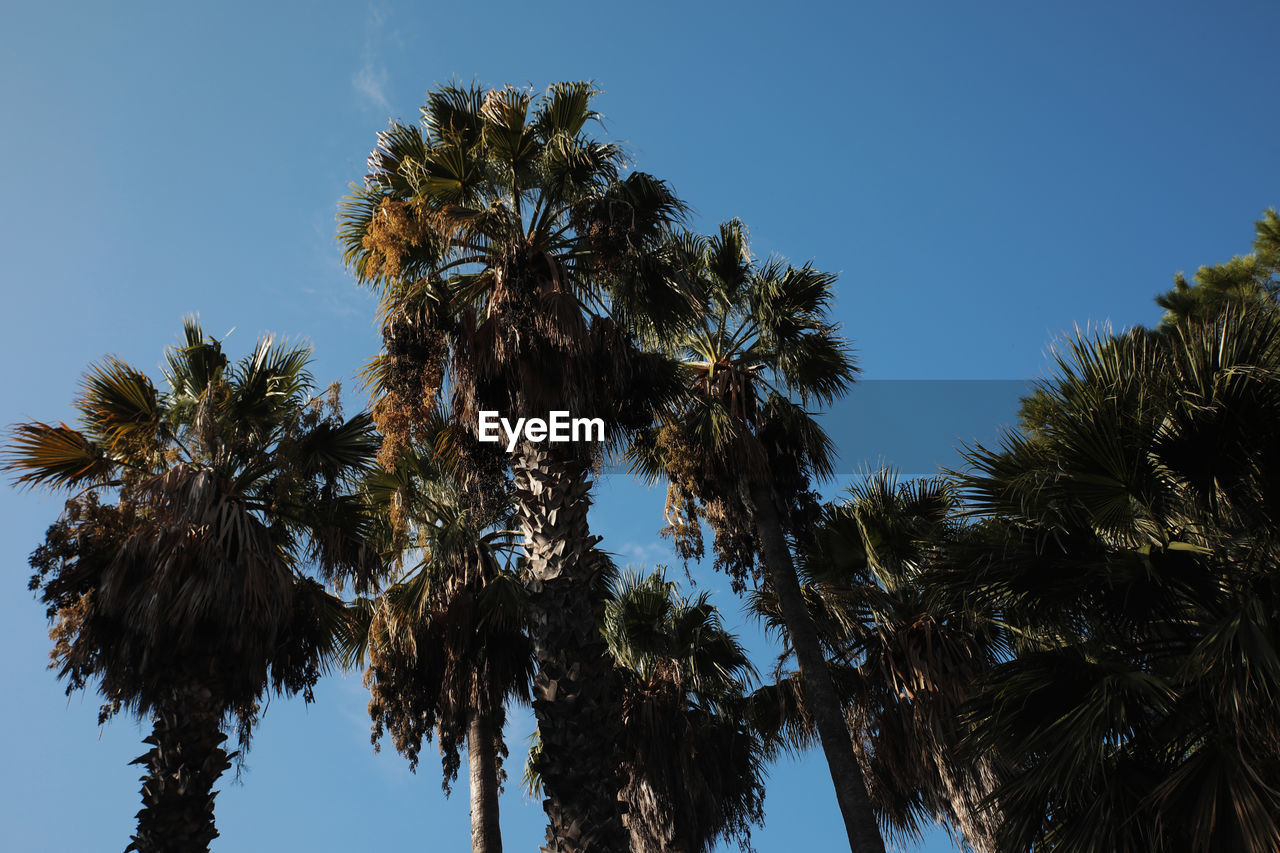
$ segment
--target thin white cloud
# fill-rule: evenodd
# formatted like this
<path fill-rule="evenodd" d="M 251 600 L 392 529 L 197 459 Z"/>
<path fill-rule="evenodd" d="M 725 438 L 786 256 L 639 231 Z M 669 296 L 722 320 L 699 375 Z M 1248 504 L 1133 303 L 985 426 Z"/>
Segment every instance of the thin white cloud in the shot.
<path fill-rule="evenodd" d="M 373 105 L 384 111 L 390 111 L 390 104 L 385 93 L 385 88 L 387 81 L 387 73 L 385 68 L 366 60 L 366 64 L 353 76 L 353 84 L 356 90 L 367 98 Z"/>
<path fill-rule="evenodd" d="M 379 57 L 379 44 L 382 40 L 387 15 L 376 6 L 370 5 L 365 24 L 365 36 L 362 54 L 363 62 L 359 70 L 353 75 L 352 84 L 356 91 L 369 101 L 371 105 L 385 112 L 390 112 L 390 103 L 386 93 L 388 78 L 388 72 Z"/>
<path fill-rule="evenodd" d="M 655 541 L 643 543 L 634 541 L 626 541 L 617 547 L 617 555 L 625 560 L 627 565 L 635 564 L 649 570 L 656 564 L 660 563 L 670 565 L 674 562 L 674 556 L 669 547 L 660 541 Z"/>

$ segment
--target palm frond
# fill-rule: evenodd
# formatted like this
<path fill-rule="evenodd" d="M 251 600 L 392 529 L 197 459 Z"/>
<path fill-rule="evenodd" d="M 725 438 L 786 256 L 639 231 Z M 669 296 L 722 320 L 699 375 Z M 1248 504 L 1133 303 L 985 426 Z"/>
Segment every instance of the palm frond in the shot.
<path fill-rule="evenodd" d="M 107 446 L 118 446 L 123 451 L 128 445 L 153 444 L 157 439 L 156 432 L 160 424 L 161 403 L 154 385 L 146 375 L 118 359 L 108 358 L 105 362 L 90 368 L 76 403 L 91 434 Z"/>
<path fill-rule="evenodd" d="M 39 422 L 30 422 L 14 426 L 3 456 L 3 469 L 15 474 L 15 483 L 29 486 L 46 485 L 62 489 L 104 484 L 112 480 L 119 470 L 119 463 L 101 447 L 82 433 L 63 424 L 55 426 Z"/>

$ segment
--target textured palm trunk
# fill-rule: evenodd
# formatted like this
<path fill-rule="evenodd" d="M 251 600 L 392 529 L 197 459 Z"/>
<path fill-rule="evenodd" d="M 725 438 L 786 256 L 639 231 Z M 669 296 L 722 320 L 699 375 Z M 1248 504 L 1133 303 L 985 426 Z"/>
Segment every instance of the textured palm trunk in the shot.
<path fill-rule="evenodd" d="M 212 840 L 218 836 L 214 818 L 215 784 L 223 772 L 231 766 L 230 755 L 221 747 L 227 738 L 221 729 L 221 714 L 209 689 L 201 686 L 187 686 L 175 690 L 170 704 L 155 715 L 152 734 L 143 741 L 153 747 L 132 763 L 144 765 L 142 792 L 143 807 L 138 814 L 137 832 L 127 850 L 142 853 L 206 853 Z"/>
<path fill-rule="evenodd" d="M 496 743 L 491 718 L 480 710 L 473 710 L 468 731 L 468 761 L 469 767 L 472 853 L 501 853 L 502 845 L 499 817 L 498 774 Z"/>
<path fill-rule="evenodd" d="M 624 787 L 624 800 L 629 804 L 625 822 L 628 826 L 630 841 L 629 853 L 697 853 L 688 840 L 677 836 L 676 829 L 670 818 L 670 804 L 664 801 L 646 780 L 632 778 Z"/>
<path fill-rule="evenodd" d="M 817 729 L 853 853 L 884 853 L 885 847 L 872 808 L 865 780 L 853 749 L 850 733 L 845 723 L 841 705 L 831 680 L 818 635 L 805 602 L 771 488 L 756 482 L 749 489 L 766 570 L 778 600 L 782 617 L 798 663 L 806 699 Z"/>
<path fill-rule="evenodd" d="M 619 800 L 620 782 L 616 752 L 619 728 L 611 666 L 598 625 L 599 605 L 591 590 L 598 566 L 587 520 L 590 484 L 586 462 L 552 445 L 524 442 L 514 463 L 514 481 L 527 557 L 530 625 L 537 664 L 532 701 L 542 745 L 537 767 L 545 792 L 544 807 L 548 820 L 545 851 L 549 853 L 615 853 L 628 849 Z"/>
<path fill-rule="evenodd" d="M 971 760 L 966 776 L 958 778 L 958 774 L 953 772 L 950 751 L 934 735 L 930 748 L 933 753 L 938 776 L 952 809 L 954 823 L 959 829 L 966 843 L 977 853 L 998 853 L 997 834 L 1001 813 L 993 808 L 983 808 L 981 804 L 996 788 L 996 777 L 987 758 Z"/>

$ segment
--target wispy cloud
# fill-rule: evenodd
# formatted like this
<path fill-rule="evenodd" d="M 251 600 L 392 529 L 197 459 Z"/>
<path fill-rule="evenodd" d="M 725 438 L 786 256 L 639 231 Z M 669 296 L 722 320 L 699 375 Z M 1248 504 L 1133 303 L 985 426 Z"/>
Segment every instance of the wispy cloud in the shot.
<path fill-rule="evenodd" d="M 660 563 L 669 565 L 675 562 L 674 555 L 668 546 L 659 541 L 644 542 L 626 541 L 617 546 L 615 553 L 628 565 L 634 564 L 650 568 L 654 565 Z"/>
<path fill-rule="evenodd" d="M 386 111 L 390 111 L 390 104 L 385 93 L 385 88 L 387 81 L 387 73 L 384 67 L 371 62 L 367 62 L 353 77 L 353 84 L 357 91 L 366 97 L 375 106 Z"/>
<path fill-rule="evenodd" d="M 390 112 L 391 108 L 386 92 L 388 81 L 388 73 L 380 58 L 379 44 L 382 39 L 386 16 L 381 10 L 371 5 L 365 24 L 365 34 L 361 66 L 352 77 L 352 84 L 356 91 L 369 101 L 371 105 L 385 112 Z"/>

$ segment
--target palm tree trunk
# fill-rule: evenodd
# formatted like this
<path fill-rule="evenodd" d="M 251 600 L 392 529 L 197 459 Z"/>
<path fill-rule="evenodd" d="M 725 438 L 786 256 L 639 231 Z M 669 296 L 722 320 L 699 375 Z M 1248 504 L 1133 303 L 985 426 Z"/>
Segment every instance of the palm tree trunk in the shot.
<path fill-rule="evenodd" d="M 170 704 L 155 714 L 152 734 L 143 741 L 153 747 L 133 762 L 146 768 L 141 789 L 143 806 L 138 815 L 137 831 L 125 853 L 207 853 L 210 842 L 218 836 L 214 818 L 214 786 L 221 775 L 231 765 L 230 756 L 222 747 L 227 736 L 221 731 L 221 713 L 210 690 L 200 685 L 187 685 L 174 690 Z"/>
<path fill-rule="evenodd" d="M 524 442 L 513 465 L 515 489 L 529 569 L 530 629 L 537 663 L 532 702 L 543 746 L 537 764 L 546 795 L 543 804 L 548 820 L 546 853 L 612 853 L 629 849 L 619 801 L 621 782 L 616 754 L 619 726 L 610 660 L 598 626 L 600 601 L 591 591 L 599 567 L 587 521 L 590 483 L 587 463 L 554 446 Z"/>
<path fill-rule="evenodd" d="M 749 487 L 762 554 L 798 664 L 806 700 L 817 728 L 853 853 L 884 853 L 885 848 L 871 804 L 864 778 L 853 749 L 851 739 L 817 634 L 802 593 L 771 488 L 757 481 Z"/>
<path fill-rule="evenodd" d="M 486 713 L 473 709 L 468 730 L 468 758 L 470 783 L 471 833 L 473 853 L 502 853 L 502 844 L 499 818 L 498 771 L 495 739 L 491 717 Z"/>

